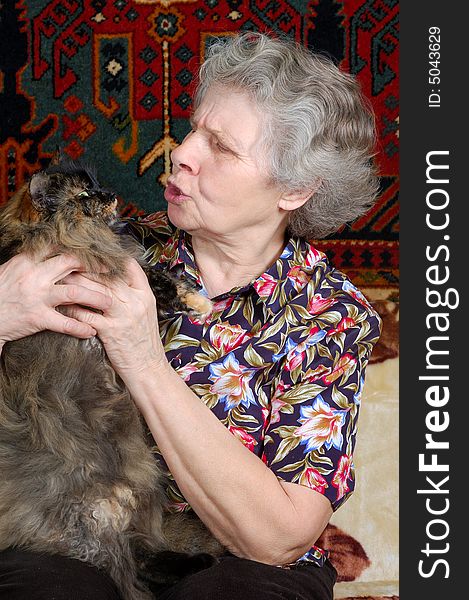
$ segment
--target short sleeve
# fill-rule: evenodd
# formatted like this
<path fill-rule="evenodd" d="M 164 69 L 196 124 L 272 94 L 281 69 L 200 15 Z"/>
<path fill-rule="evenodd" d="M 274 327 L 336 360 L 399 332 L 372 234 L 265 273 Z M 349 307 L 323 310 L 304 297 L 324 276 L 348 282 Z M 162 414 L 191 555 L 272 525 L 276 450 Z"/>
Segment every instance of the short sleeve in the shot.
<path fill-rule="evenodd" d="M 344 305 L 334 307 L 336 316 L 334 323 L 318 319 L 316 326 L 309 327 L 307 335 L 298 343 L 286 343 L 286 352 L 282 358 L 279 373 L 271 399 L 271 410 L 265 433 L 263 460 L 280 479 L 305 485 L 325 495 L 335 510 L 347 500 L 355 488 L 355 471 L 353 461 L 361 394 L 364 382 L 365 370 L 373 347 L 379 336 L 381 323 L 379 317 L 371 308 L 359 304 L 351 310 Z"/>

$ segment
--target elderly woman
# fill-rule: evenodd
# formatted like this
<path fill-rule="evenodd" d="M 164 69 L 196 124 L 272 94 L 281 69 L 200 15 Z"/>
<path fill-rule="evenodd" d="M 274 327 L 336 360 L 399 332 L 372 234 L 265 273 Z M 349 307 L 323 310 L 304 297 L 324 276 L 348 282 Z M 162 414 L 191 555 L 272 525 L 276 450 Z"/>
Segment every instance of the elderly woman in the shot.
<path fill-rule="evenodd" d="M 136 262 L 129 262 L 127 282 L 106 286 L 76 272 L 78 266 L 71 257 L 59 256 L 38 264 L 21 256 L 0 267 L 0 341 L 12 340 L 46 328 L 85 338 L 98 334 L 113 365 L 130 390 L 155 439 L 160 457 L 174 478 L 168 494 L 175 510 L 193 510 L 228 551 L 217 564 L 155 594 L 157 598 L 216 599 L 331 599 L 336 575 L 325 550 L 314 545 L 333 513 L 350 495 L 354 487 L 353 453 L 364 370 L 379 333 L 379 319 L 359 290 L 306 240 L 323 237 L 364 213 L 374 200 L 377 186 L 371 159 L 375 137 L 373 118 L 355 80 L 322 56 L 312 54 L 296 44 L 249 32 L 212 46 L 201 69 L 190 133 L 172 154 L 173 171 L 165 192 L 169 210 L 128 225 L 146 244 L 148 261 L 163 269 L 181 269 L 213 302 L 213 311 L 205 322 L 177 312 L 157 324 L 155 301 L 144 274 Z M 14 550 L 3 554 L 0 570 L 1 598 L 116 598 L 109 582 L 88 566 L 60 557 L 39 557 Z M 56 305 L 71 304 L 67 317 L 55 311 Z M 53 285 L 65 277 L 66 285 Z"/>

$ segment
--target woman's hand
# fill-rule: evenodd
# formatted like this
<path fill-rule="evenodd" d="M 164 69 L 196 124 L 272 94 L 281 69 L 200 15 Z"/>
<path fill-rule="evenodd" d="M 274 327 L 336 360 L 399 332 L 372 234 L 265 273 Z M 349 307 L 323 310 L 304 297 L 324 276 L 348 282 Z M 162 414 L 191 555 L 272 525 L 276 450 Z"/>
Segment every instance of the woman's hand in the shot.
<path fill-rule="evenodd" d="M 66 278 L 64 282 L 78 286 L 85 286 L 98 293 L 106 294 L 110 300 L 109 306 L 103 310 L 101 314 L 76 305 L 67 309 L 67 314 L 95 329 L 106 350 L 108 357 L 114 368 L 124 380 L 145 368 L 164 364 L 166 360 L 158 329 L 156 303 L 153 293 L 150 288 L 145 273 L 134 259 L 129 259 L 124 281 L 103 282 L 85 275 L 74 273 Z M 94 308 L 98 307 L 88 304 Z"/>
<path fill-rule="evenodd" d="M 99 290 L 92 290 L 78 284 L 62 285 L 63 278 L 82 267 L 76 258 L 66 255 L 60 255 L 44 260 L 40 257 L 32 257 L 21 253 L 0 266 L 0 350 L 6 342 L 15 340 L 43 330 L 49 330 L 67 334 L 82 338 L 88 338 L 96 335 L 96 330 L 86 322 L 81 322 L 56 310 L 57 306 L 79 303 L 93 306 L 103 311 L 110 303 L 110 297 Z"/>

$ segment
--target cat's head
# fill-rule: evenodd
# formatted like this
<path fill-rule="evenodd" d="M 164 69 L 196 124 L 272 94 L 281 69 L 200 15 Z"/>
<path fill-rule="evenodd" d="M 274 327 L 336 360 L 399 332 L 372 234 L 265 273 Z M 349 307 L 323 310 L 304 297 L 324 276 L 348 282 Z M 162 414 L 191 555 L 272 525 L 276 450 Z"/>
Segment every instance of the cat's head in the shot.
<path fill-rule="evenodd" d="M 76 161 L 66 160 L 53 163 L 46 169 L 32 176 L 29 185 L 29 190 L 32 208 L 36 210 L 41 219 L 52 219 L 58 215 L 66 215 L 70 219 L 90 219 L 103 221 L 109 226 L 117 219 L 117 198 L 114 193 L 103 188 L 96 179 L 96 175 L 92 169 L 86 165 Z"/>

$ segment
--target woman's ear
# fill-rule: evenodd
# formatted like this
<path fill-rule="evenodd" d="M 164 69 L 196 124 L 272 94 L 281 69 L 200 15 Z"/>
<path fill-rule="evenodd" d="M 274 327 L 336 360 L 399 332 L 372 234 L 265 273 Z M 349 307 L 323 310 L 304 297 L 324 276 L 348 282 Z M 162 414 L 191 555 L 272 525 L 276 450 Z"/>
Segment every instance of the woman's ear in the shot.
<path fill-rule="evenodd" d="M 297 191 L 288 191 L 284 193 L 281 197 L 277 206 L 281 209 L 290 211 L 299 208 L 305 204 L 309 198 L 311 198 L 314 194 L 319 188 L 322 180 L 318 179 L 314 182 L 313 186 L 305 190 Z"/>

